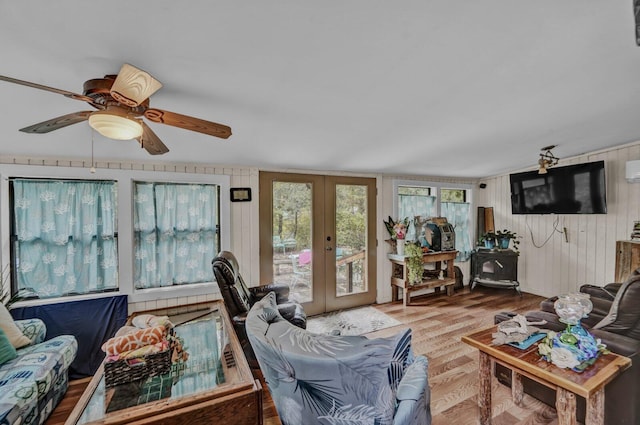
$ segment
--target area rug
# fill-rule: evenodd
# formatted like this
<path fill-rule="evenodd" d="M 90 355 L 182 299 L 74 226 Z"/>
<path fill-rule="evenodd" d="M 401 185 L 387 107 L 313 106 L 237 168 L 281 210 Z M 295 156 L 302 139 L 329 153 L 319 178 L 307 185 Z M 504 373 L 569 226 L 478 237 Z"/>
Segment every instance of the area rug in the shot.
<path fill-rule="evenodd" d="M 401 322 L 370 306 L 333 312 L 322 315 L 310 317 L 307 322 L 307 330 L 314 333 L 327 334 L 352 335 L 360 335 L 401 324 Z"/>

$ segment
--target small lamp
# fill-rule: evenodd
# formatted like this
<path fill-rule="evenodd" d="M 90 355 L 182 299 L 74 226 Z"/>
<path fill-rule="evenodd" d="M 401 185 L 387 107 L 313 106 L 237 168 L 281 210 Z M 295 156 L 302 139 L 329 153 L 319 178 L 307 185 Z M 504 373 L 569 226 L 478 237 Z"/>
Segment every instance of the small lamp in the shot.
<path fill-rule="evenodd" d="M 118 140 L 128 140 L 135 139 L 141 136 L 143 132 L 142 125 L 137 121 L 126 116 L 126 114 L 111 110 L 97 111 L 92 113 L 88 120 L 91 127 L 105 137 Z"/>

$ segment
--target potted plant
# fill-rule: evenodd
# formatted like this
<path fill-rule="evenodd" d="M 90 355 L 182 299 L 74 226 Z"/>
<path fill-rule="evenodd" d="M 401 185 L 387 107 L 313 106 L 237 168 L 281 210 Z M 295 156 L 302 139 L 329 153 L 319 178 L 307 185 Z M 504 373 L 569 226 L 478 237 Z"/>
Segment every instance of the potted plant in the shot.
<path fill-rule="evenodd" d="M 509 230 L 505 229 L 504 230 L 500 230 L 496 232 L 496 237 L 499 249 L 508 249 L 511 241 L 513 241 L 513 250 L 517 253 L 519 253 L 519 235 L 515 232 Z"/>
<path fill-rule="evenodd" d="M 421 246 L 415 243 L 410 243 L 405 246 L 405 251 L 406 257 L 405 262 L 407 267 L 409 284 L 412 285 L 422 282 L 423 270 L 424 263 L 423 262 L 423 252 Z"/>
<path fill-rule="evenodd" d="M 491 231 L 482 235 L 479 241 L 479 244 L 483 244 L 486 248 L 491 249 L 495 248 L 497 237 L 496 233 L 495 233 Z"/>

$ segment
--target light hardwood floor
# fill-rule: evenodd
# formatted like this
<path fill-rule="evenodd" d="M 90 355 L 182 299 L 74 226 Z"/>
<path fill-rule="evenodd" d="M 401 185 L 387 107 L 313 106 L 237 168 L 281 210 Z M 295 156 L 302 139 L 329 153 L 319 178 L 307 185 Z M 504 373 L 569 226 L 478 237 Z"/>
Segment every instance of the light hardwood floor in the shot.
<path fill-rule="evenodd" d="M 477 350 L 461 342 L 461 336 L 492 325 L 494 314 L 500 311 L 510 311 L 523 312 L 537 308 L 543 298 L 526 293 L 521 297 L 513 290 L 495 289 L 478 287 L 472 292 L 467 287 L 450 297 L 443 294 L 415 298 L 416 304 L 406 308 L 399 302 L 374 306 L 403 324 L 376 332 L 368 336 L 387 336 L 395 333 L 402 327 L 411 327 L 413 332 L 413 349 L 416 354 L 425 354 L 429 360 L 429 381 L 431 389 L 431 407 L 434 425 L 470 425 L 478 423 L 477 386 L 478 355 Z M 510 389 L 503 386 L 493 379 L 493 425 L 519 425 L 558 424 L 555 410 L 525 394 L 522 406 L 516 406 L 512 403 Z M 86 382 L 73 382 L 65 398 L 46 424 L 51 425 L 61 425 L 79 397 Z M 269 394 L 264 395 L 264 424 L 269 425 L 281 425 Z"/>

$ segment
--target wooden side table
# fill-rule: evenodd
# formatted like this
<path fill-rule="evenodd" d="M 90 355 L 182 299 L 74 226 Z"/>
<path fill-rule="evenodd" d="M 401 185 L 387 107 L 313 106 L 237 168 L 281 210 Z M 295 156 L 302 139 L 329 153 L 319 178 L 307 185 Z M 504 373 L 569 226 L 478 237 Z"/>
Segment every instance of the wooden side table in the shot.
<path fill-rule="evenodd" d="M 421 283 L 410 285 L 408 279 L 408 273 L 407 266 L 405 261 L 406 257 L 394 254 L 388 254 L 388 257 L 392 264 L 392 274 L 391 278 L 392 292 L 392 301 L 396 301 L 400 298 L 398 292 L 402 290 L 404 306 L 411 305 L 410 301 L 411 293 L 420 290 L 434 288 L 438 291 L 440 287 L 444 286 L 449 296 L 453 295 L 453 289 L 455 284 L 454 261 L 459 251 L 449 251 L 431 252 L 423 254 L 423 264 L 435 264 L 435 270 L 440 272 L 442 262 L 446 262 L 446 274 L 443 279 L 435 278 L 431 278 L 423 279 Z"/>
<path fill-rule="evenodd" d="M 462 337 L 462 341 L 479 349 L 479 385 L 478 404 L 480 412 L 480 425 L 491 425 L 491 362 L 496 362 L 512 370 L 512 396 L 516 406 L 522 402 L 523 395 L 522 376 L 526 376 L 548 387 L 556 390 L 556 407 L 559 425 L 576 425 L 576 394 L 586 399 L 586 412 L 585 425 L 604 425 L 605 386 L 623 371 L 631 366 L 631 359 L 612 353 L 600 356 L 596 362 L 583 373 L 577 373 L 567 369 L 559 368 L 541 358 L 537 352 L 537 343 L 524 350 L 508 345 L 493 346 L 492 341 L 492 333 L 496 332 L 496 326 Z"/>

